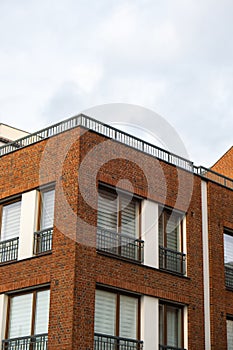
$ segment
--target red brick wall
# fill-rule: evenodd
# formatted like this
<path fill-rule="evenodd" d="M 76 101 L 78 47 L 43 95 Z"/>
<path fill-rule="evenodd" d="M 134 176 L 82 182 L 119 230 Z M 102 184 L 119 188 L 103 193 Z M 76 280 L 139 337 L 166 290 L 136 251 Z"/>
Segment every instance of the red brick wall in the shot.
<path fill-rule="evenodd" d="M 200 190 L 201 182 L 199 178 L 165 163 L 159 161 L 151 157 L 115 142 L 104 142 L 101 147 L 96 147 L 105 139 L 91 132 L 84 134 L 81 138 L 81 162 L 85 169 L 85 178 L 81 171 L 82 191 L 79 195 L 78 216 L 82 219 L 83 233 L 89 230 L 88 243 L 95 236 L 96 212 L 97 198 L 93 191 L 89 194 L 93 185 L 96 192 L 96 185 L 99 181 L 115 186 L 123 179 L 128 179 L 133 187 L 134 194 L 151 199 L 169 206 L 174 206 L 178 209 L 187 211 L 187 263 L 188 277 L 179 277 L 148 267 L 134 264 L 95 253 L 91 248 L 79 248 L 76 257 L 76 279 L 78 296 L 83 295 L 83 305 L 88 311 L 85 316 L 81 313 L 76 320 L 84 319 L 85 325 L 92 324 L 94 315 L 90 311 L 90 299 L 86 296 L 93 297 L 94 293 L 90 288 L 95 288 L 95 283 L 124 289 L 143 294 L 186 304 L 188 308 L 188 326 L 189 349 L 204 349 L 204 319 L 202 247 L 201 222 L 201 203 Z M 90 349 L 93 338 L 93 332 L 91 332 L 89 339 L 84 345 Z M 89 205 L 83 197 L 82 193 L 87 194 L 92 198 L 88 198 L 93 205 Z M 131 187 L 127 184 L 121 187 L 126 190 Z M 190 204 L 187 195 L 191 192 Z M 97 176 L 93 179 L 93 168 Z M 76 314 L 80 314 L 77 306 Z M 81 336 L 81 329 L 77 339 Z M 91 154 L 96 148 L 96 153 Z M 82 293 L 84 288 L 87 293 Z M 192 189 L 192 181 L 194 181 L 194 185 Z M 78 273 L 82 267 L 82 273 Z M 83 278 L 83 268 L 85 273 Z M 91 307 L 95 307 L 92 302 Z"/>
<path fill-rule="evenodd" d="M 83 133 L 80 138 L 79 128 L 70 131 L 2 157 L 0 173 L 0 199 L 38 187 L 40 183 L 56 182 L 55 209 L 55 225 L 52 254 L 42 257 L 34 258 L 0 267 L 0 288 L 2 292 L 49 282 L 51 283 L 51 302 L 49 332 L 49 350 L 72 349 L 85 350 L 93 348 L 94 328 L 94 299 L 96 283 L 99 283 L 185 304 L 188 306 L 188 339 L 189 350 L 204 349 L 204 320 L 201 207 L 201 182 L 200 178 L 154 158 L 112 141 L 107 140 L 92 132 Z M 98 254 L 94 245 L 95 241 L 97 213 L 97 197 L 96 186 L 99 181 L 113 185 L 117 185 L 121 179 L 128 179 L 130 183 L 120 184 L 123 189 L 132 189 L 135 194 L 178 209 L 187 212 L 187 277 L 180 277 L 154 269 Z M 223 267 L 216 272 L 218 276 L 211 279 L 212 300 L 217 303 L 217 308 L 212 311 L 213 317 L 211 325 L 212 339 L 216 343 L 220 333 L 225 335 L 225 313 L 231 310 L 227 300 L 229 292 L 224 292 Z M 221 219 L 220 208 L 215 204 L 209 213 L 213 223 L 210 228 L 211 238 L 210 247 L 214 250 L 211 254 L 211 271 L 215 271 L 213 263 L 222 259 L 222 242 L 217 218 Z M 227 204 L 231 192 L 216 185 L 210 187 L 211 193 L 209 197 L 210 203 L 217 199 Z M 231 222 L 230 208 L 224 219 Z M 223 294 L 214 294 L 218 284 Z M 221 340 L 220 349 L 225 349 L 225 340 Z M 215 243 L 220 250 L 215 252 Z M 43 160 L 45 153 L 47 161 Z"/>
<path fill-rule="evenodd" d="M 21 261 L 5 265 L 0 267 L 0 292 L 6 292 L 16 290 L 20 288 L 32 287 L 46 283 L 51 283 L 51 297 L 49 331 L 49 350 L 65 349 L 69 350 L 73 349 L 73 316 L 75 281 L 75 240 L 69 239 L 75 237 L 76 227 L 77 200 L 78 196 L 77 189 L 77 172 L 79 157 L 79 130 L 77 129 L 52 138 L 1 157 L 0 180 L 0 199 L 4 198 L 36 188 L 40 185 L 55 181 L 56 183 L 55 206 L 55 226 L 53 240 L 53 253 L 42 257 L 35 257 Z M 61 156 L 65 147 L 69 148 L 69 144 L 75 142 L 74 148 L 67 152 L 66 159 L 67 165 L 63 170 Z M 72 210 L 67 209 L 67 205 L 61 198 L 63 193 Z M 47 159 L 41 163 L 45 154 Z M 68 176 L 69 183 L 65 182 Z"/>
<path fill-rule="evenodd" d="M 224 264 L 224 254 L 223 237 L 224 227 L 233 228 L 233 192 L 223 187 L 217 185 L 213 183 L 208 183 L 208 206 L 209 228 L 209 243 L 210 265 L 210 279 L 211 313 L 211 325 L 212 349 L 227 349 L 226 338 L 226 315 L 228 314 L 233 315 L 233 292 L 227 291 L 225 287 Z"/>

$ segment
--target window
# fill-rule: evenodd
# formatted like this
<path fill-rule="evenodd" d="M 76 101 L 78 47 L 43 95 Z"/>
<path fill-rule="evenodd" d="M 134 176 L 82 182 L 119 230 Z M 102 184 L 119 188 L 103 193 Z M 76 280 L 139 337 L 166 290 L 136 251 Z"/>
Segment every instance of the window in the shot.
<path fill-rule="evenodd" d="M 39 254 L 51 251 L 52 247 L 53 224 L 54 218 L 54 201 L 55 193 L 54 189 L 48 189 L 40 192 L 39 214 L 38 231 L 34 235 L 34 254 Z"/>
<path fill-rule="evenodd" d="M 233 232 L 229 230 L 225 230 L 224 235 L 224 255 L 225 275 L 225 281 L 226 287 L 231 288 L 233 289 Z"/>
<path fill-rule="evenodd" d="M 95 349 L 102 350 L 106 349 L 115 350 L 115 349 L 138 350 L 142 349 L 142 342 L 137 340 L 139 337 L 139 298 L 125 294 L 111 292 L 104 290 L 96 290 L 95 311 Z"/>
<path fill-rule="evenodd" d="M 49 189 L 51 190 L 45 190 L 41 192 L 41 201 L 40 224 L 40 230 L 43 230 L 48 228 L 53 227 L 54 215 L 54 202 L 55 190 L 53 189 Z"/>
<path fill-rule="evenodd" d="M 233 318 L 231 317 L 229 317 L 226 322 L 227 324 L 227 349 L 229 350 L 233 350 Z"/>
<path fill-rule="evenodd" d="M 98 200 L 97 237 L 97 248 L 102 251 L 117 255 L 137 261 L 142 261 L 143 255 L 142 257 L 143 241 L 139 240 L 140 235 L 139 228 L 139 221 L 140 201 L 137 199 L 129 195 L 122 192 L 117 193 L 117 192 L 111 189 L 100 187 Z"/>
<path fill-rule="evenodd" d="M 179 213 L 166 208 L 160 211 L 159 220 L 159 243 L 160 257 L 159 261 L 161 270 L 163 269 L 184 275 L 186 272 L 186 266 L 185 262 L 186 258 L 185 254 L 183 252 L 184 239 L 183 238 L 183 215 Z"/>
<path fill-rule="evenodd" d="M 18 244 L 20 229 L 21 204 L 21 200 L 16 201 L 4 204 L 1 207 L 1 221 L 0 254 L 0 264 L 8 261 L 16 260 L 18 256 Z"/>
<path fill-rule="evenodd" d="M 50 290 L 40 290 L 21 294 L 17 294 L 9 297 L 7 329 L 6 339 L 2 341 L 2 350 L 21 350 L 40 349 L 47 350 L 47 339 L 49 315 Z"/>
<path fill-rule="evenodd" d="M 170 349 L 170 347 L 175 350 L 176 349 L 182 349 L 184 341 L 183 340 L 183 307 L 171 304 L 160 302 L 159 307 L 159 344 L 160 350 Z"/>

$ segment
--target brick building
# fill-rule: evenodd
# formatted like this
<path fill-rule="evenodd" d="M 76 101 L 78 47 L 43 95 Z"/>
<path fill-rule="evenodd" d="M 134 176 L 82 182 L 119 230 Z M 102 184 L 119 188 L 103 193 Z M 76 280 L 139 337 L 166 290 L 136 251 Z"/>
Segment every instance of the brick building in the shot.
<path fill-rule="evenodd" d="M 1 158 L 0 197 L 0 333 L 2 350 L 72 350 L 142 350 L 203 349 L 220 350 L 233 349 L 233 210 L 232 149 L 211 169 L 195 166 L 192 162 L 83 115 L 79 115 L 33 134 L 14 132 L 6 125 L 0 124 Z"/>

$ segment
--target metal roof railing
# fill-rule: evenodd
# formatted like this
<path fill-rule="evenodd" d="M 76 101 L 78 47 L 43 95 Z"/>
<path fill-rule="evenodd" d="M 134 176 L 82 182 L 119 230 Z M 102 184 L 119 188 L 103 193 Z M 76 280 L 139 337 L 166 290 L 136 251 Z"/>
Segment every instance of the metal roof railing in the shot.
<path fill-rule="evenodd" d="M 231 189 L 233 189 L 233 180 L 223 175 L 201 166 L 200 167 L 194 166 L 193 162 L 187 159 L 177 155 L 129 134 L 92 118 L 83 114 L 80 114 L 41 130 L 26 136 L 0 147 L 0 156 L 2 156 L 51 137 L 80 126 L 104 136 L 118 142 L 161 160 L 195 174 L 204 178 L 222 185 Z"/>
<path fill-rule="evenodd" d="M 194 166 L 194 174 L 198 175 L 206 179 L 219 184 L 223 186 L 228 188 L 233 189 L 233 179 L 232 179 L 214 171 L 210 169 L 200 166 L 198 167 Z"/>

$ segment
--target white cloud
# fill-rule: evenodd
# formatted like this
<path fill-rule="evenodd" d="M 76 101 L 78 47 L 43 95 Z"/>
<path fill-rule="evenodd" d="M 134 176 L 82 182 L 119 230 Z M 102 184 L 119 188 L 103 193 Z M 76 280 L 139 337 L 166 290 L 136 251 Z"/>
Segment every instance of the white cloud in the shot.
<path fill-rule="evenodd" d="M 232 101 L 233 95 L 233 47 L 231 43 L 233 31 L 232 15 L 233 3 L 229 0 L 140 0 L 119 0 L 79 1 L 43 0 L 39 2 L 26 0 L 1 0 L 0 6 L 0 113 L 3 122 L 11 123 L 21 128 L 32 130 L 68 117 L 96 104 L 115 102 L 123 102 L 143 105 L 163 115 L 177 130 L 186 143 L 190 154 L 197 163 L 211 164 L 232 141 L 233 113 Z"/>
<path fill-rule="evenodd" d="M 151 15 L 150 7 L 139 6 L 134 3 L 125 3 L 127 4 L 122 4 L 114 9 L 110 16 L 103 20 L 96 33 L 97 51 L 103 55 L 104 59 L 112 57 L 110 58 L 117 60 L 122 64 L 131 62 L 134 68 L 134 62 L 142 64 L 148 62 L 153 63 L 164 61 L 171 61 L 173 57 L 177 55 L 179 50 L 179 38 L 175 27 L 171 20 L 165 18 L 162 22 L 157 13 L 155 17 Z"/>
<path fill-rule="evenodd" d="M 80 90 L 83 90 L 86 94 L 92 93 L 94 89 L 97 85 L 102 77 L 103 73 L 103 69 L 102 66 L 97 63 L 88 63 L 81 62 L 71 68 L 70 74 L 71 76 L 70 78 L 75 82 L 76 82 Z"/>

